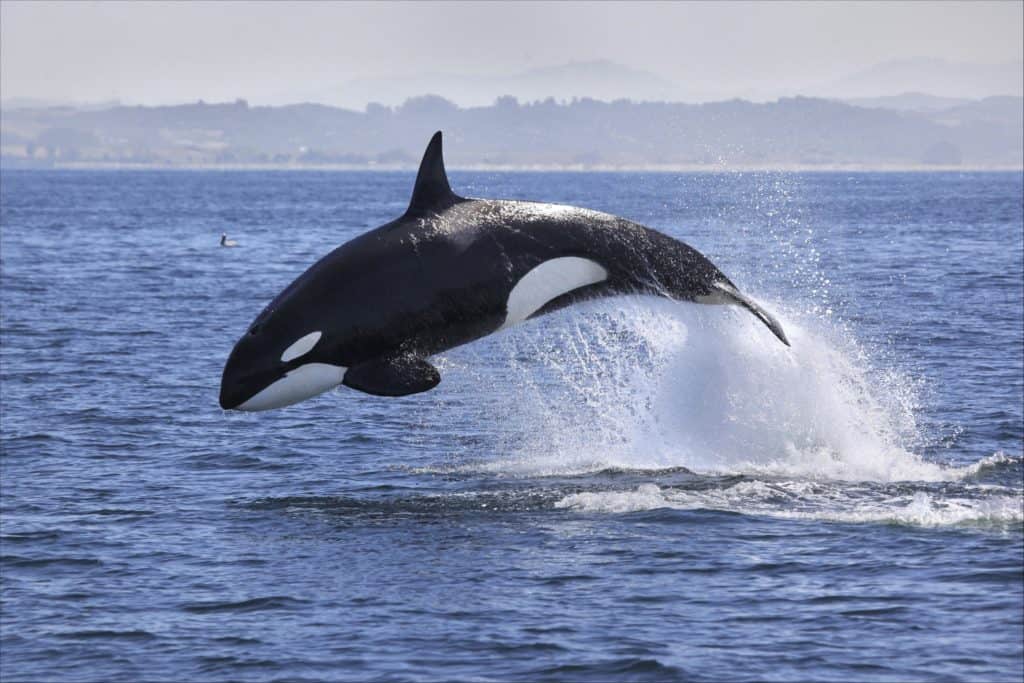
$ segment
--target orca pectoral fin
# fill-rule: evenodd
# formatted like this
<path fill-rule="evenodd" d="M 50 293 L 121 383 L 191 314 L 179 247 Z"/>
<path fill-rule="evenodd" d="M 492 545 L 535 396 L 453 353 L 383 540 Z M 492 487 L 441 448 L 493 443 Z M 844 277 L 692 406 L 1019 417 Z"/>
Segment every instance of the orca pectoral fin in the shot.
<path fill-rule="evenodd" d="M 767 326 L 778 339 L 788 347 L 790 344 L 780 323 L 769 313 L 756 302 L 741 293 L 734 287 L 727 283 L 719 281 L 714 283 L 713 287 L 725 297 L 729 302 L 737 304 L 750 311 Z"/>
<path fill-rule="evenodd" d="M 410 395 L 427 391 L 435 387 L 440 381 L 440 375 L 436 368 L 424 359 L 410 354 L 400 354 L 382 357 L 348 368 L 342 383 L 351 388 L 373 395 L 394 397 Z"/>

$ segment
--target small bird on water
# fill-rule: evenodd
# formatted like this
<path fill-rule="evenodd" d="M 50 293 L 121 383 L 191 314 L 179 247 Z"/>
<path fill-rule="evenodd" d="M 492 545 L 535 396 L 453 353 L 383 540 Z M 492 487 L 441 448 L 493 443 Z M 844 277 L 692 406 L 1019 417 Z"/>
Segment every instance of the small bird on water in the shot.
<path fill-rule="evenodd" d="M 220 246 L 225 247 L 235 247 L 239 245 L 235 240 L 228 239 L 226 233 L 222 233 L 220 240 Z"/>

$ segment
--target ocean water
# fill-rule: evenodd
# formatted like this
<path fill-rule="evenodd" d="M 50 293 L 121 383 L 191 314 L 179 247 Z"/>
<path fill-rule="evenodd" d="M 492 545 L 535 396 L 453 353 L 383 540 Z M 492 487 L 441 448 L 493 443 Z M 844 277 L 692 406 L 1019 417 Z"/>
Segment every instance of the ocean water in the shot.
<path fill-rule="evenodd" d="M 1020 681 L 1024 671 L 1024 425 L 1024 191 L 1021 173 L 620 174 L 452 173 L 453 186 L 464 195 L 564 202 L 620 214 L 677 236 L 705 253 L 742 288 L 779 316 L 793 343 L 788 350 L 743 311 L 635 297 L 588 302 L 437 357 L 444 381 L 433 392 L 400 399 L 375 398 L 343 388 L 287 409 L 259 414 L 224 413 L 216 404 L 221 369 L 233 343 L 270 298 L 326 251 L 404 211 L 412 173 L 7 171 L 0 176 L 0 372 L 0 679 L 7 681 L 547 680 Z M 217 247 L 221 231 L 241 242 L 236 250 Z"/>

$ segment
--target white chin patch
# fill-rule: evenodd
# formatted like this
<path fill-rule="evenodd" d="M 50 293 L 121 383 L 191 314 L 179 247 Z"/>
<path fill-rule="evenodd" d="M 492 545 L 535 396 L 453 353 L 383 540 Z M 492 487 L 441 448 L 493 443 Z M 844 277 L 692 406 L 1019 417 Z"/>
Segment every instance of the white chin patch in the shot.
<path fill-rule="evenodd" d="M 302 337 L 289 346 L 283 353 L 281 357 L 281 362 L 288 362 L 304 355 L 311 351 L 320 339 L 323 334 L 319 331 L 314 331 Z"/>
<path fill-rule="evenodd" d="M 283 377 L 265 388 L 236 409 L 244 411 L 262 411 L 287 406 L 318 395 L 340 384 L 344 377 L 346 371 L 345 367 L 321 363 L 308 363 L 289 372 Z"/>
<path fill-rule="evenodd" d="M 509 295 L 506 320 L 500 329 L 504 329 L 524 321 L 550 301 L 556 298 L 581 287 L 604 281 L 608 278 L 608 271 L 594 260 L 578 257 L 562 257 L 547 261 L 533 268 L 517 282 Z"/>

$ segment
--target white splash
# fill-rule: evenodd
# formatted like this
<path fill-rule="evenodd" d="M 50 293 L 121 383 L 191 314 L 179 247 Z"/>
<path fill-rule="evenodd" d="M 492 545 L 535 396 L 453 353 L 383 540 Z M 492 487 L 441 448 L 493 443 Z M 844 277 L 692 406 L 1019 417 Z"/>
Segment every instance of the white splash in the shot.
<path fill-rule="evenodd" d="M 512 367 L 501 381 L 485 377 L 483 384 L 501 387 L 501 393 L 488 396 L 497 411 L 513 420 L 510 442 L 502 449 L 516 454 L 488 462 L 486 469 L 527 475 L 577 473 L 607 468 L 648 469 L 683 467 L 699 473 L 755 473 L 825 479 L 882 481 L 933 481 L 961 479 L 963 473 L 925 461 L 912 451 L 920 442 L 914 414 L 918 399 L 916 383 L 896 373 L 872 368 L 861 348 L 830 336 L 828 329 L 772 305 L 791 337 L 792 349 L 782 345 L 757 320 L 740 310 L 682 304 L 649 298 L 627 298 L 601 301 L 523 326 L 499 340 Z"/>
<path fill-rule="evenodd" d="M 942 526 L 951 524 L 1020 523 L 1024 498 L 1017 489 L 973 483 L 981 471 L 1017 464 L 1020 456 L 997 454 L 964 468 L 928 462 L 918 454 L 924 443 L 916 422 L 918 384 L 900 373 L 873 367 L 866 352 L 823 318 L 790 314 L 773 304 L 793 342 L 790 349 L 782 345 L 758 321 L 741 310 L 682 304 L 645 297 L 599 301 L 525 325 L 491 343 L 503 363 L 447 357 L 445 373 L 452 382 L 469 380 L 482 411 L 498 416 L 496 455 L 463 459 L 445 470 L 520 477 L 577 476 L 612 468 L 632 471 L 631 478 L 652 470 L 652 482 L 617 490 L 586 491 L 560 497 L 554 506 L 578 511 L 615 513 L 655 509 L 712 509 L 781 518 Z M 702 477 L 700 487 L 665 483 L 664 469 L 684 468 Z M 730 476 L 720 485 L 705 477 Z"/>

